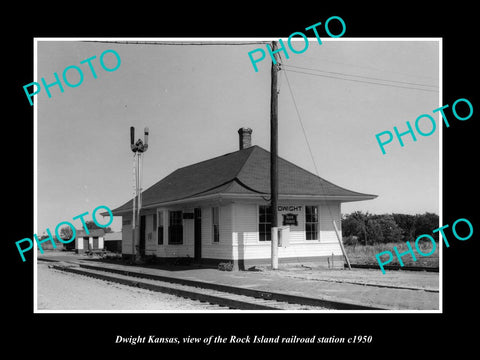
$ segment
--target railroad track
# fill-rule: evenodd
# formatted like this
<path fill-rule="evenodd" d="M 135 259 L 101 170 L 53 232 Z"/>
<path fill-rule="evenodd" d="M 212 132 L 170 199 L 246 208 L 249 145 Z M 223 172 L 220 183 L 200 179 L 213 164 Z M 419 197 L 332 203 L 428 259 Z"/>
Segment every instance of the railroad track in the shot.
<path fill-rule="evenodd" d="M 405 266 L 401 267 L 400 265 L 385 265 L 383 266 L 385 270 L 394 270 L 415 271 L 437 272 L 439 272 L 439 268 L 437 267 L 414 266 Z M 351 264 L 352 269 L 353 268 L 370 269 L 380 269 L 378 265 L 364 264 Z"/>
<path fill-rule="evenodd" d="M 221 306 L 229 309 L 250 310 L 348 310 L 382 310 L 379 308 L 328 300 L 305 297 L 237 287 L 192 280 L 168 277 L 131 271 L 118 268 L 89 265 L 75 262 L 69 263 L 57 263 L 49 262 L 49 267 L 57 270 L 90 277 L 134 287 L 146 289 Z"/>

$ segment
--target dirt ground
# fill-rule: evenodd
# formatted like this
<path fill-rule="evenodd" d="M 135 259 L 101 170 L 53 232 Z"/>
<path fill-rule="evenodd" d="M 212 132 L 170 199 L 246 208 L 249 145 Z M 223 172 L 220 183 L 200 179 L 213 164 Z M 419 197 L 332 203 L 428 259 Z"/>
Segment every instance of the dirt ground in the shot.
<path fill-rule="evenodd" d="M 255 267 L 254 271 L 235 271 L 231 272 L 208 268 L 194 268 L 186 266 L 174 266 L 168 269 L 139 266 L 133 266 L 132 270 L 140 272 L 152 272 L 160 275 L 183 278 L 198 281 L 212 282 L 229 286 L 236 286 L 297 295 L 357 303 L 389 309 L 435 310 L 439 308 L 439 289 L 441 278 L 438 272 L 402 271 L 387 270 L 385 275 L 378 269 L 324 269 L 313 263 L 302 264 L 280 264 L 279 270 L 271 270 L 270 266 Z M 79 288 L 69 289 L 70 282 L 65 283 L 66 276 L 73 277 L 78 275 L 58 273 L 46 267 L 45 262 L 39 261 L 40 272 L 54 278 L 42 279 L 39 274 L 39 308 L 76 309 L 110 309 L 160 310 L 181 309 L 188 311 L 192 309 L 206 309 L 200 304 L 183 305 L 191 301 L 182 299 L 182 306 L 179 305 L 178 300 L 169 300 L 167 295 L 165 302 L 158 303 L 160 294 L 113 284 L 106 286 L 106 282 L 89 278 L 75 279 Z M 82 259 L 88 263 L 108 265 L 99 259 L 62 252 L 53 252 L 49 254 L 45 253 L 41 258 L 67 262 Z M 56 300 L 57 293 L 60 293 L 60 299 Z M 90 291 L 90 283 L 95 283 Z"/>
<path fill-rule="evenodd" d="M 39 262 L 37 267 L 38 295 L 37 302 L 38 310 L 156 310 L 160 311 L 167 310 L 217 310 L 226 308 L 210 305 L 166 294 L 135 288 L 69 273 L 65 273 L 48 267 L 49 264 Z"/>
<path fill-rule="evenodd" d="M 257 266 L 256 268 L 264 276 L 281 276 L 286 277 L 321 281 L 340 282 L 359 284 L 369 284 L 390 287 L 390 286 L 430 290 L 439 290 L 439 281 L 440 277 L 438 272 L 407 271 L 387 270 L 384 275 L 379 269 L 326 269 L 318 266 L 314 263 L 305 262 L 303 265 L 295 264 L 281 264 L 278 271 L 272 271 L 270 266 Z M 90 260 L 101 257 L 93 257 L 86 255 L 81 255 L 69 252 L 46 252 L 40 256 L 45 259 L 49 258 L 62 261 L 88 259 Z M 246 275 L 251 272 L 241 272 Z"/>

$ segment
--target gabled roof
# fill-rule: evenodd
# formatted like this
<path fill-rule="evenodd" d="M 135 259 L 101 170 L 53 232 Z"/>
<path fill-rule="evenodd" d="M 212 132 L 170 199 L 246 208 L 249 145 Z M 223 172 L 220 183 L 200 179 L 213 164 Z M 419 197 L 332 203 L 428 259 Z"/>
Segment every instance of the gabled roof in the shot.
<path fill-rule="evenodd" d="M 89 233 L 88 236 L 84 229 L 76 229 L 76 237 L 83 237 L 87 236 L 96 237 L 101 237 L 105 235 L 105 233 L 104 229 L 88 229 Z"/>
<path fill-rule="evenodd" d="M 178 169 L 146 190 L 142 192 L 142 208 L 146 208 L 174 202 L 194 200 L 215 196 L 232 197 L 268 197 L 270 193 L 270 153 L 257 145 Z M 376 195 L 365 194 L 356 192 L 340 187 L 317 176 L 305 170 L 290 162 L 279 157 L 278 161 L 279 187 L 279 199 L 286 198 L 305 198 L 347 201 L 355 201 L 373 199 Z M 115 215 L 132 210 L 132 199 L 112 211 Z"/>

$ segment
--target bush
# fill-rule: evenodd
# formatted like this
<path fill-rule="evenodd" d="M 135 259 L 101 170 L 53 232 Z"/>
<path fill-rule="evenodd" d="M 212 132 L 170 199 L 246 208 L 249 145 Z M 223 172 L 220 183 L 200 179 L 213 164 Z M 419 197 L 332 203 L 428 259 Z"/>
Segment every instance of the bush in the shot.
<path fill-rule="evenodd" d="M 371 245 L 382 243 L 387 243 L 404 242 L 414 240 L 419 236 L 423 234 L 429 234 L 438 242 L 438 233 L 432 234 L 433 230 L 439 227 L 439 216 L 433 213 L 428 213 L 412 215 L 406 214 L 386 214 L 376 215 L 365 212 L 358 211 L 342 216 L 342 233 L 345 240 L 345 244 L 350 244 L 355 245 L 354 236 L 358 239 L 358 244 Z"/>
<path fill-rule="evenodd" d="M 233 269 L 233 263 L 231 262 L 223 262 L 218 264 L 218 270 L 223 271 L 232 271 Z"/>
<path fill-rule="evenodd" d="M 342 241 L 345 246 L 353 246 L 355 247 L 358 243 L 358 237 L 354 235 L 348 235 L 350 236 L 343 237 Z"/>

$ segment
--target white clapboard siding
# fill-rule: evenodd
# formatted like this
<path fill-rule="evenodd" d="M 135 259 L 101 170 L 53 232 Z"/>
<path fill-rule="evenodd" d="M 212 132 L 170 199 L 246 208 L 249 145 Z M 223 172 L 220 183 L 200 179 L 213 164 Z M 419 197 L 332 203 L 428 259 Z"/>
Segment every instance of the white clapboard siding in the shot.
<path fill-rule="evenodd" d="M 213 259 L 232 259 L 232 218 L 233 204 L 222 206 L 219 207 L 219 242 L 214 244 L 213 239 L 212 208 L 210 207 L 206 207 L 202 208 L 202 258 Z"/>
<path fill-rule="evenodd" d="M 131 224 L 132 218 L 132 214 L 127 214 L 129 215 L 123 215 L 122 218 L 122 254 L 132 254 L 132 222 Z"/>
<path fill-rule="evenodd" d="M 165 229 L 164 246 L 158 246 L 157 256 L 166 257 L 194 257 L 194 249 L 193 245 L 194 237 L 194 219 L 183 219 L 183 244 L 168 244 L 168 216 L 164 224 Z M 185 212 L 193 212 L 193 209 L 186 209 Z"/>
<path fill-rule="evenodd" d="M 158 257 L 166 257 L 167 251 L 166 252 L 166 248 L 168 245 L 167 241 L 168 231 L 168 210 L 164 208 L 161 208 L 156 210 L 157 216 L 157 228 L 161 222 L 162 225 L 163 223 L 163 244 L 158 245 L 158 234 L 156 234 L 157 238 L 156 239 L 157 246 L 156 255 Z"/>
<path fill-rule="evenodd" d="M 278 252 L 279 258 L 286 258 L 324 256 L 341 255 L 341 249 L 336 236 L 332 221 L 334 218 L 340 231 L 340 204 L 337 202 L 324 203 L 315 205 L 319 207 L 319 240 L 306 240 L 304 228 L 305 228 L 305 205 L 301 204 L 303 210 L 298 212 L 298 226 L 292 226 L 290 233 L 290 241 L 288 247 L 280 247 Z M 234 204 L 234 230 L 232 235 L 233 241 L 232 247 L 233 253 L 233 259 L 262 259 L 271 257 L 271 242 L 259 242 L 258 229 L 258 205 L 254 204 Z M 282 221 L 282 217 L 279 213 L 279 225 Z"/>
<path fill-rule="evenodd" d="M 234 203 L 233 208 L 234 226 L 232 234 L 233 245 L 242 244 L 254 244 L 258 243 L 258 205 L 252 204 Z"/>
<path fill-rule="evenodd" d="M 286 247 L 280 247 L 278 250 L 278 254 L 279 258 L 298 258 L 319 257 L 335 255 L 343 255 L 338 244 L 321 244 L 311 242 L 313 243 L 291 244 Z M 233 259 L 263 259 L 271 257 L 271 245 L 269 241 L 263 244 L 244 246 L 233 246 Z"/>
<path fill-rule="evenodd" d="M 148 255 L 156 255 L 157 247 L 157 237 L 156 235 L 157 229 L 154 228 L 154 218 L 157 214 L 148 214 L 150 215 L 146 215 L 145 236 L 145 254 Z"/>
<path fill-rule="evenodd" d="M 271 243 L 259 241 L 258 226 L 258 204 L 252 203 L 234 203 L 219 207 L 219 219 L 220 241 L 214 244 L 213 240 L 212 207 L 202 207 L 202 258 L 211 259 L 265 259 L 271 256 Z M 334 219 L 341 233 L 340 202 L 322 202 L 317 204 L 309 203 L 319 207 L 319 240 L 306 240 L 305 233 L 305 204 L 298 202 L 280 202 L 281 205 L 291 205 L 302 206 L 301 211 L 295 211 L 297 214 L 298 226 L 290 226 L 290 237 L 288 247 L 279 247 L 279 258 L 298 258 L 322 256 L 341 255 L 341 250 L 335 232 L 332 221 Z M 194 219 L 183 219 L 183 245 L 168 245 L 168 212 L 164 209 L 164 245 L 157 245 L 157 229 L 154 229 L 153 212 L 146 215 L 145 244 L 146 254 L 161 257 L 194 257 Z M 128 221 L 122 228 L 123 235 L 122 244 L 122 253 L 131 255 L 131 215 L 123 216 L 123 222 Z M 277 222 L 281 225 L 283 218 L 280 212 Z M 183 210 L 193 213 L 193 208 Z"/>

